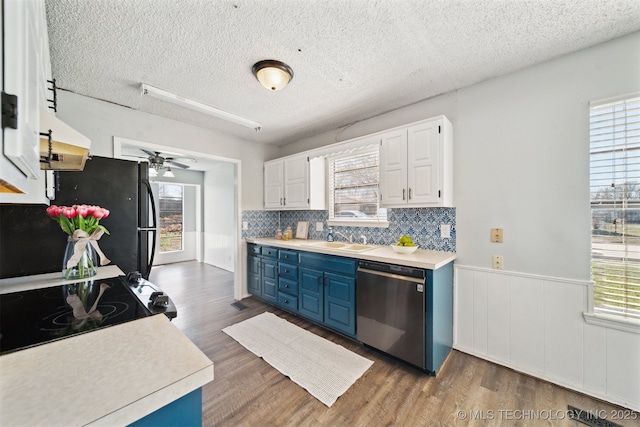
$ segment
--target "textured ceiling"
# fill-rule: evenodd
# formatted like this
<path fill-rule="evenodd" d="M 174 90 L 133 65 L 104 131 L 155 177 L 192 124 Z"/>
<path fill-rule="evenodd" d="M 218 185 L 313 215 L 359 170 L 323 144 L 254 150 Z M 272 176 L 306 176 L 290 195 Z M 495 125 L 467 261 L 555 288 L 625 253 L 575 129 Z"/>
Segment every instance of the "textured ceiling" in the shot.
<path fill-rule="evenodd" d="M 282 145 L 389 111 L 527 66 L 640 30 L 640 0 L 202 0 L 46 0 L 53 75 L 62 89 L 254 141 Z M 253 130 L 139 94 L 143 82 L 261 123 L 262 131 L 256 134 Z M 251 73 L 252 64 L 263 59 L 279 59 L 294 68 L 294 78 L 287 88 L 271 93 L 261 86 Z"/>

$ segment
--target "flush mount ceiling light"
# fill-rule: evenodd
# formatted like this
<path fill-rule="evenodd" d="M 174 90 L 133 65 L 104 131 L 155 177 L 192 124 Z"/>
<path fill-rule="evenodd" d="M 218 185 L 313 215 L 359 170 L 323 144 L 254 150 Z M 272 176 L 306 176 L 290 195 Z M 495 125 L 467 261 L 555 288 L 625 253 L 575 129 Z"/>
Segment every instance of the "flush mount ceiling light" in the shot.
<path fill-rule="evenodd" d="M 284 88 L 293 78 L 293 70 L 288 65 L 276 60 L 262 60 L 253 65 L 252 70 L 253 73 L 257 79 L 263 86 L 269 90 L 276 91 Z"/>
<path fill-rule="evenodd" d="M 255 129 L 256 133 L 261 130 L 261 124 L 256 122 L 227 112 L 205 104 L 189 99 L 155 87 L 142 83 L 141 88 L 142 95 L 147 95 L 206 114 L 244 126 Z"/>

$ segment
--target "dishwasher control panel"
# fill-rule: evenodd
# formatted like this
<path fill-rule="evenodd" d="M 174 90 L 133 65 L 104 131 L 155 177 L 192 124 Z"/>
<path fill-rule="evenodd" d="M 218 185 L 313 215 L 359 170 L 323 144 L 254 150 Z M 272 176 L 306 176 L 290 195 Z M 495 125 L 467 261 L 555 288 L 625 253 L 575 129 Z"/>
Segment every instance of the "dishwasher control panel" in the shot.
<path fill-rule="evenodd" d="M 426 278 L 425 270 L 419 268 L 383 263 L 372 261 L 360 260 L 358 263 L 358 267 L 370 270 L 385 272 L 387 273 L 416 278 Z"/>

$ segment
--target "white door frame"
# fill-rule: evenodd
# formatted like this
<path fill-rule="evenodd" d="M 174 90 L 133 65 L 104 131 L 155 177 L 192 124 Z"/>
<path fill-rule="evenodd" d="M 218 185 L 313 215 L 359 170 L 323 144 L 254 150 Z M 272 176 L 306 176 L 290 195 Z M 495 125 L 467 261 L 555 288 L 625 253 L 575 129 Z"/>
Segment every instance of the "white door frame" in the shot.
<path fill-rule="evenodd" d="M 242 291 L 245 266 L 245 260 L 242 254 L 242 234 L 240 225 L 242 212 L 240 204 L 241 202 L 242 172 L 241 170 L 242 164 L 241 160 L 230 158 L 168 146 L 114 136 L 113 138 L 114 158 L 118 158 L 128 160 L 122 153 L 122 146 L 126 144 L 148 149 L 152 151 L 169 151 L 185 155 L 187 157 L 196 157 L 230 163 L 234 165 L 235 188 L 234 207 L 234 222 L 235 238 L 233 243 L 235 247 L 234 268 L 234 299 L 240 300 L 245 296 Z"/>

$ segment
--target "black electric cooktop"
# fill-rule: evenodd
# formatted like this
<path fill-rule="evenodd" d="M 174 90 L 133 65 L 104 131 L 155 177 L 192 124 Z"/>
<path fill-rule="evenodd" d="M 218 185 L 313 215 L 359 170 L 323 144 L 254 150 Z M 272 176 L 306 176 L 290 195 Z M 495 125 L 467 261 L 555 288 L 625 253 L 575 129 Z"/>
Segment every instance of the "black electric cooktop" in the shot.
<path fill-rule="evenodd" d="M 149 316 L 151 312 L 134 292 L 123 277 L 83 281 L 71 284 L 4 294 L 0 294 L 0 354 L 4 354 L 52 341 Z"/>

